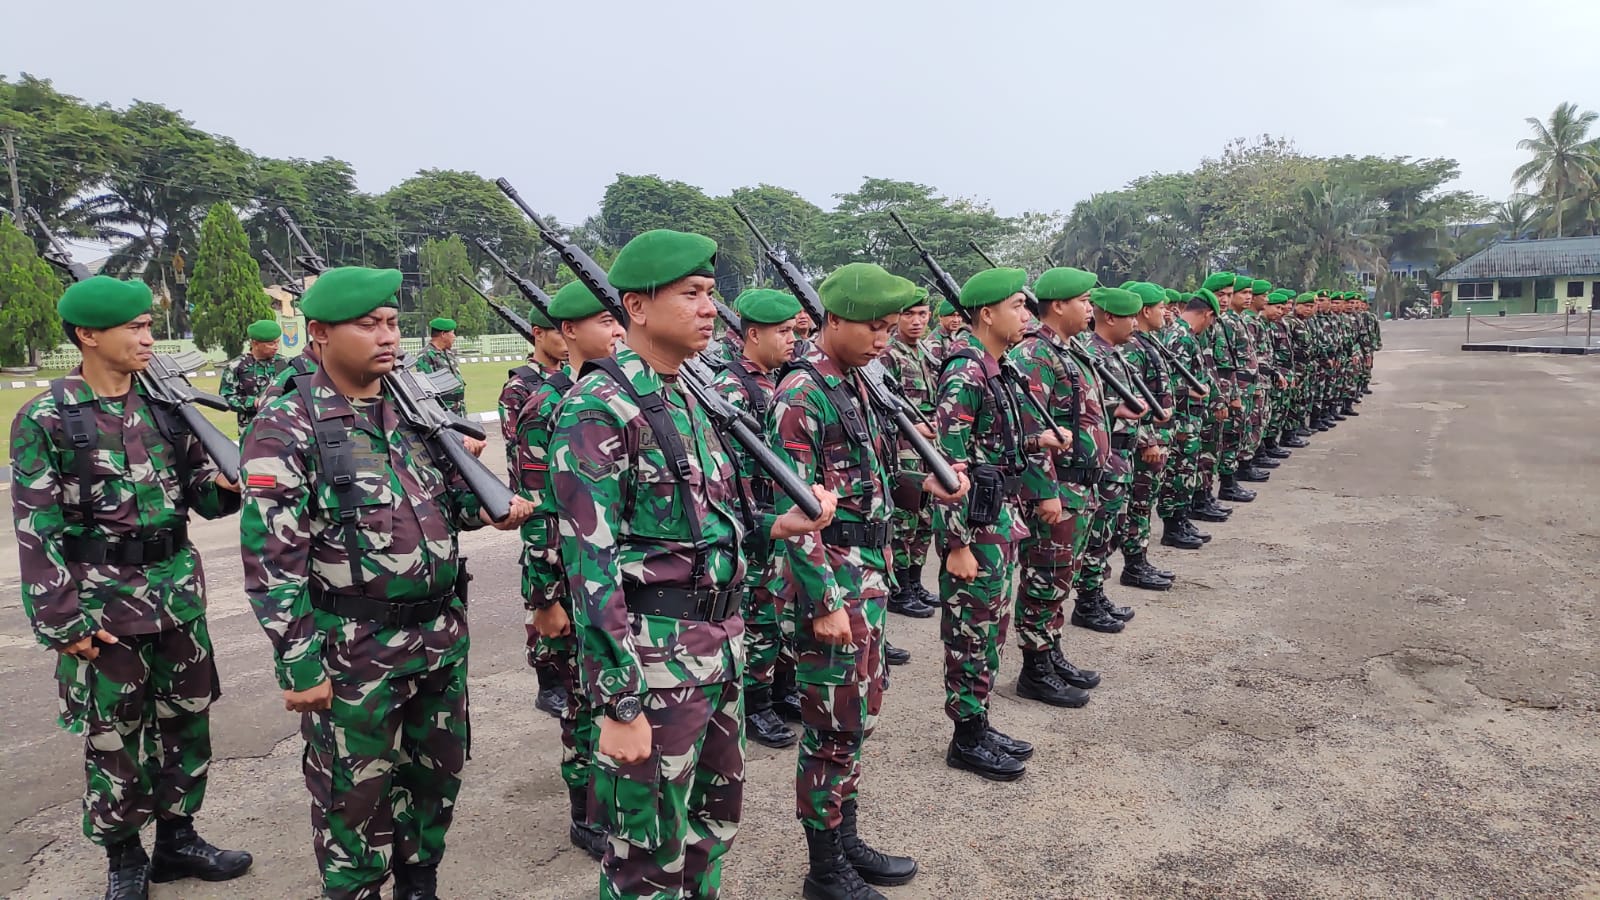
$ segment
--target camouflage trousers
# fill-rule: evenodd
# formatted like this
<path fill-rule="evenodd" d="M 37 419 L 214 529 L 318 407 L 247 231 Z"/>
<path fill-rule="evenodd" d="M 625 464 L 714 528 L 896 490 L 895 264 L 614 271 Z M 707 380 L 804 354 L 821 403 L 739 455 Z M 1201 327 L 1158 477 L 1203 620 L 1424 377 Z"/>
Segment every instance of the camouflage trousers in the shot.
<path fill-rule="evenodd" d="M 1241 409 L 1230 408 L 1229 417 L 1222 422 L 1218 445 L 1216 470 L 1219 475 L 1230 476 L 1236 473 L 1254 412 L 1254 395 L 1243 382 L 1236 383 L 1235 395 L 1241 402 Z"/>
<path fill-rule="evenodd" d="M 579 684 L 579 668 L 577 662 L 577 639 L 573 633 L 553 638 L 539 636 L 532 626 L 530 610 L 527 628 L 529 666 L 553 673 L 558 684 L 566 690 L 567 701 L 560 714 L 559 721 L 562 750 L 560 770 L 563 781 L 570 788 L 586 788 L 591 784 L 595 749 L 598 738 L 598 720 L 596 712 Z M 564 599 L 561 604 L 570 611 L 569 601 Z"/>
<path fill-rule="evenodd" d="M 1110 557 L 1121 536 L 1126 514 L 1131 483 L 1114 481 L 1103 481 L 1098 490 L 1099 505 L 1091 521 L 1084 560 L 1074 581 L 1080 596 L 1103 588 L 1110 566 Z"/>
<path fill-rule="evenodd" d="M 1020 549 L 1021 573 L 1015 611 L 1016 634 L 1020 648 L 1025 651 L 1046 651 L 1055 647 L 1065 623 L 1065 606 L 1070 601 L 1074 578 L 1082 562 L 1094 509 L 1093 502 L 1079 510 L 1064 509 L 1062 519 L 1054 525 L 1047 525 L 1034 514 L 1030 515 L 1027 523 L 1031 533 L 1023 542 Z"/>
<path fill-rule="evenodd" d="M 948 717 L 957 721 L 984 714 L 998 673 L 1003 648 L 1015 604 L 1018 544 L 1007 542 L 969 545 L 977 561 L 978 577 L 970 583 L 956 580 L 942 566 L 939 579 L 941 605 L 940 628 L 944 651 L 945 710 Z"/>
<path fill-rule="evenodd" d="M 1157 497 L 1167 479 L 1168 464 L 1171 459 L 1171 448 L 1168 447 L 1168 456 L 1152 466 L 1142 459 L 1142 451 L 1135 451 L 1134 464 L 1134 479 L 1129 491 L 1126 518 L 1120 533 L 1122 553 L 1129 555 L 1137 555 L 1147 551 L 1151 532 L 1151 517 Z"/>
<path fill-rule="evenodd" d="M 779 668 L 791 672 L 795 667 L 795 640 L 792 628 L 786 628 L 784 622 L 789 616 L 789 605 L 785 599 L 771 591 L 764 585 L 747 585 L 743 605 L 743 616 L 745 624 L 744 645 L 746 665 L 743 684 L 747 688 L 759 685 L 772 686 Z"/>
<path fill-rule="evenodd" d="M 85 836 L 98 845 L 110 844 L 135 835 L 151 818 L 192 816 L 202 806 L 211 756 L 209 707 L 221 695 L 206 621 L 202 616 L 178 628 L 153 634 L 120 636 L 117 644 L 99 644 L 99 655 L 92 663 L 61 653 L 56 667 L 61 700 L 61 725 L 85 737 L 84 764 L 86 777 L 82 825 Z"/>
<path fill-rule="evenodd" d="M 434 864 L 442 858 L 470 742 L 465 659 L 444 668 L 369 681 L 333 681 L 332 709 L 302 714 L 302 734 L 306 743 L 302 767 L 312 802 L 314 847 L 326 896 L 338 900 L 376 900 L 394 862 Z"/>
<path fill-rule="evenodd" d="M 1374 351 L 1370 350 L 1365 350 L 1360 358 L 1361 364 L 1358 370 L 1357 384 L 1358 392 L 1364 392 L 1370 384 L 1375 362 Z"/>
<path fill-rule="evenodd" d="M 1240 460 L 1255 458 L 1265 437 L 1267 421 L 1270 415 L 1270 397 L 1267 382 L 1264 377 L 1251 385 L 1250 394 L 1252 401 L 1251 413 L 1245 425 L 1240 451 Z"/>
<path fill-rule="evenodd" d="M 600 873 L 599 894 L 601 898 L 716 898 L 721 888 L 722 861 L 736 834 L 741 816 L 744 782 L 743 707 L 740 683 L 732 681 L 648 691 L 643 697 L 644 715 L 652 727 L 652 754 L 640 763 L 622 765 L 601 752 L 595 757 L 595 816 L 611 835 Z"/>
<path fill-rule="evenodd" d="M 802 703 L 802 730 L 795 781 L 797 819 L 813 829 L 835 829 L 841 822 L 841 804 L 858 795 L 861 750 L 875 726 L 889 678 L 882 653 L 887 612 L 888 573 L 865 569 L 862 592 L 868 596 L 849 598 L 847 607 L 852 635 L 849 645 L 835 646 L 816 641 L 809 620 L 798 622 L 796 639 L 797 673 Z"/>
<path fill-rule="evenodd" d="M 1185 514 L 1199 488 L 1200 479 L 1199 464 L 1201 445 L 1199 422 L 1195 416 L 1180 413 L 1166 465 L 1166 476 L 1162 481 L 1156 505 L 1156 514 L 1163 520 Z"/>
<path fill-rule="evenodd" d="M 893 567 L 896 572 L 909 568 L 920 574 L 927 559 L 933 536 L 931 503 L 927 503 L 919 510 L 895 508 L 892 519 L 893 527 Z"/>
<path fill-rule="evenodd" d="M 1199 429 L 1200 446 L 1197 456 L 1197 487 L 1204 495 L 1209 496 L 1214 493 L 1214 478 L 1218 464 L 1222 440 L 1223 422 L 1216 421 L 1212 413 L 1208 412 Z"/>

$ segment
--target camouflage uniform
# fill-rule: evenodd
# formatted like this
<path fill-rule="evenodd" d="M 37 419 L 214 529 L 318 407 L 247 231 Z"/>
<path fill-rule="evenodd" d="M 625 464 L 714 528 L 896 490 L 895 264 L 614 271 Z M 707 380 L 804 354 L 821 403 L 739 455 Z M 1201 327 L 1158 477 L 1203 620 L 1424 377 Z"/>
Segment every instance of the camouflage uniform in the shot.
<path fill-rule="evenodd" d="M 442 350 L 430 342 L 416 358 L 413 364 L 414 371 L 424 373 L 448 371 L 455 375 L 460 385 L 449 393 L 440 395 L 439 400 L 446 410 L 459 416 L 466 416 L 465 399 L 466 384 L 461 375 L 459 359 L 454 350 Z"/>
<path fill-rule="evenodd" d="M 223 370 L 221 379 L 220 396 L 236 415 L 241 437 L 256 413 L 258 406 L 281 372 L 289 366 L 288 361 L 277 354 L 265 360 L 258 360 L 251 353 L 247 352 L 240 357 L 229 362 Z"/>
<path fill-rule="evenodd" d="M 1129 492 L 1126 519 L 1120 534 L 1121 552 L 1128 556 L 1140 556 L 1147 552 L 1151 530 L 1151 513 L 1166 478 L 1170 455 L 1153 465 L 1143 459 L 1143 452 L 1149 447 L 1171 448 L 1177 435 L 1173 374 L 1163 358 L 1149 344 L 1159 339 L 1157 335 L 1136 332 L 1132 340 L 1121 349 L 1124 362 L 1132 377 L 1141 379 L 1163 407 L 1172 414 L 1172 419 L 1159 424 L 1153 422 L 1141 428 L 1132 460 L 1134 475 Z"/>
<path fill-rule="evenodd" d="M 245 507 L 240 529 L 246 593 L 273 647 L 277 680 L 284 690 L 304 691 L 332 679 L 332 709 L 302 714 L 304 774 L 312 802 L 314 845 L 326 895 L 336 898 L 375 898 L 392 865 L 433 866 L 441 859 L 469 746 L 466 603 L 457 583 L 464 570 L 456 542 L 459 530 L 481 527 L 479 500 L 454 476 L 448 478 L 429 462 L 428 451 L 382 398 L 348 401 L 321 370 L 263 408 L 244 444 Z M 317 428 L 338 427 L 350 440 L 354 480 L 346 491 L 337 491 L 324 466 Z"/>
<path fill-rule="evenodd" d="M 1073 442 L 1067 451 L 1041 450 L 1030 455 L 1021 483 L 1029 535 L 1020 543 L 1021 585 L 1016 602 L 1016 632 L 1021 650 L 1042 652 L 1058 649 L 1065 618 L 1064 605 L 1070 598 L 1074 579 L 1083 559 L 1091 521 L 1098 502 L 1096 486 L 1106 464 L 1110 443 L 1099 383 L 1092 369 L 1081 366 L 1069 353 L 1069 341 L 1043 322 L 1034 322 L 1023 339 L 1008 353 L 1029 382 L 1029 389 L 1052 413 L 1054 422 Z M 1038 517 L 1037 503 L 1059 497 L 1064 515 L 1054 526 L 1046 524 Z M 1029 404 L 1022 407 L 1024 421 L 1031 432 L 1040 433 L 1047 429 Z"/>
<path fill-rule="evenodd" d="M 1270 392 L 1275 383 L 1270 360 L 1270 350 L 1266 319 L 1253 309 L 1246 309 L 1239 314 L 1247 338 L 1252 362 L 1250 368 L 1256 374 L 1247 387 L 1252 399 L 1250 411 L 1240 450 L 1240 462 L 1254 460 L 1264 439 L 1267 421 L 1270 413 Z"/>
<path fill-rule="evenodd" d="M 1276 445 L 1289 425 L 1293 396 L 1297 386 L 1294 365 L 1290 318 L 1288 312 L 1276 322 L 1265 322 L 1265 330 L 1268 343 L 1272 380 L 1270 384 L 1270 413 L 1266 429 L 1266 439 Z M 1277 380 L 1280 376 L 1285 381 L 1284 386 L 1280 387 Z"/>
<path fill-rule="evenodd" d="M 1308 321 L 1291 312 L 1283 321 L 1290 351 L 1290 366 L 1292 373 L 1292 382 L 1287 403 L 1285 428 L 1289 430 L 1305 430 L 1309 423 L 1313 385 L 1312 368 L 1312 334 Z"/>
<path fill-rule="evenodd" d="M 527 364 L 508 371 L 508 377 L 498 398 L 497 408 L 502 435 L 504 441 L 509 483 L 514 489 L 517 482 L 516 455 L 518 417 L 528 397 L 544 380 L 550 373 L 559 371 L 564 372 L 564 368 L 546 369 L 531 357 Z"/>
<path fill-rule="evenodd" d="M 797 677 L 802 693 L 802 736 L 796 775 L 796 815 L 806 827 L 821 830 L 839 828 L 843 804 L 856 798 L 862 748 L 876 724 L 888 678 L 883 653 L 887 598 L 894 583 L 889 568 L 892 468 L 896 452 L 893 435 L 865 397 L 858 373 L 844 371 L 815 344 L 808 346 L 780 382 L 770 418 L 771 444 L 805 483 L 820 485 L 839 496 L 835 523 L 822 531 L 785 541 L 781 549 L 782 571 L 796 587 L 795 630 Z M 852 632 L 851 643 L 836 647 L 817 640 L 811 627 L 815 618 L 846 609 Z M 836 391 L 855 407 L 867 441 L 862 444 L 849 432 L 843 412 L 826 393 Z M 786 494 L 776 500 L 780 513 L 794 506 Z"/>
<path fill-rule="evenodd" d="M 1133 459 L 1142 428 L 1141 424 L 1113 416 L 1120 398 L 1107 398 L 1111 434 L 1105 472 L 1097 489 L 1098 506 L 1091 522 L 1085 558 L 1075 579 L 1080 601 L 1102 590 L 1112 551 L 1119 543 L 1125 523 L 1129 493 L 1134 479 Z M 1122 351 L 1092 331 L 1081 344 L 1086 354 L 1104 361 L 1110 374 L 1131 388 L 1134 374 L 1125 366 Z"/>
<path fill-rule="evenodd" d="M 1020 475 L 1025 467 L 1021 414 L 1014 396 L 1005 390 L 992 397 L 988 388 L 999 376 L 999 366 L 971 331 L 961 331 L 954 340 L 939 382 L 936 425 L 942 450 L 953 463 L 969 462 L 969 476 L 976 477 L 979 466 L 995 467 L 1007 480 L 1007 495 L 994 524 L 975 525 L 968 522 L 972 492 L 959 501 L 935 506 L 935 533 L 942 535 L 941 562 L 953 548 L 970 547 L 978 564 L 978 577 L 970 583 L 957 580 L 943 567 L 939 579 L 941 606 L 941 637 L 945 647 L 945 712 L 955 722 L 985 716 L 1014 608 L 1019 542 L 1029 534 L 1019 505 Z"/>
<path fill-rule="evenodd" d="M 261 408 L 284 393 L 289 387 L 290 380 L 299 375 L 314 373 L 319 367 L 318 362 L 306 351 L 299 355 L 288 359 L 284 369 L 278 372 L 270 386 L 266 390 L 264 398 L 261 402 Z"/>
<path fill-rule="evenodd" d="M 890 340 L 882 361 L 885 368 L 898 382 L 902 396 L 913 404 L 932 422 L 935 411 L 932 394 L 937 385 L 937 366 L 930 341 L 925 339 L 913 344 L 897 338 Z M 897 506 L 894 513 L 893 564 L 897 579 L 908 577 L 918 584 L 932 540 L 932 504 L 925 493 L 917 505 Z M 925 466 L 910 444 L 902 438 L 899 442 L 899 485 L 901 499 L 908 499 L 913 492 L 920 493 Z"/>
<path fill-rule="evenodd" d="M 133 836 L 152 818 L 190 817 L 202 806 L 210 757 L 209 709 L 220 693 L 205 617 L 204 577 L 200 557 L 186 535 L 189 511 L 214 519 L 238 510 L 238 495 L 215 484 L 217 472 L 198 441 L 161 424 L 137 387 L 122 397 L 97 398 L 76 367 L 51 390 L 23 405 L 12 425 L 12 502 L 17 538 L 23 606 L 39 642 L 56 651 L 104 628 L 120 643 L 99 646 L 99 657 L 91 663 L 63 653 L 57 662 L 61 726 L 85 737 L 84 834 L 99 845 L 115 844 Z M 85 451 L 91 484 L 84 485 L 64 422 L 63 406 L 85 408 L 96 443 Z M 146 562 L 85 562 L 100 552 L 132 550 L 138 542 L 164 543 L 160 551 L 145 543 Z"/>
<path fill-rule="evenodd" d="M 600 753 L 595 759 L 596 812 L 611 836 L 600 877 L 601 897 L 715 897 L 720 890 L 722 860 L 736 833 L 741 813 L 744 777 L 741 693 L 743 622 L 734 603 L 730 617 L 720 620 L 661 616 L 629 610 L 651 588 L 693 589 L 725 609 L 746 577 L 740 548 L 745 532 L 738 510 L 733 466 L 705 412 L 672 379 L 659 376 L 631 349 L 622 344 L 613 360 L 632 391 L 602 371 L 585 374 L 558 410 L 551 458 L 580 662 L 580 682 L 591 704 L 598 707 L 624 696 L 640 695 L 656 749 L 644 762 L 625 766 Z M 685 447 L 688 472 L 680 482 L 654 429 L 648 426 L 634 395 L 660 397 L 677 433 L 665 440 Z"/>
<path fill-rule="evenodd" d="M 1174 423 L 1170 457 L 1167 461 L 1167 476 L 1163 481 L 1156 506 L 1156 514 L 1164 521 L 1186 516 L 1200 488 L 1200 462 L 1202 433 L 1209 424 L 1211 400 L 1191 398 L 1186 381 L 1178 385 L 1174 394 Z M 1156 340 L 1162 340 L 1177 361 L 1202 383 L 1214 391 L 1203 357 L 1202 342 L 1183 319 L 1179 319 L 1156 335 Z"/>
<path fill-rule="evenodd" d="M 1212 340 L 1215 363 L 1229 400 L 1240 400 L 1241 408 L 1230 408 L 1229 417 L 1223 421 L 1218 450 L 1217 471 L 1220 476 L 1233 476 L 1239 467 L 1250 422 L 1254 414 L 1254 386 L 1256 378 L 1253 347 L 1240 313 L 1226 309 L 1217 319 Z"/>

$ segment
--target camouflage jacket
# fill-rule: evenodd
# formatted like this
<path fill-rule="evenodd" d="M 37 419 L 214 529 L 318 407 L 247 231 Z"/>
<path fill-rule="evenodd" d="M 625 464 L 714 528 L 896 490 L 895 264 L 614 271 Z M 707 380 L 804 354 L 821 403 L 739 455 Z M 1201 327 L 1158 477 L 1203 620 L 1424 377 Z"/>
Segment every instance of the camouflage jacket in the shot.
<path fill-rule="evenodd" d="M 1163 408 L 1172 412 L 1174 403 L 1173 372 L 1163 357 L 1145 342 L 1155 342 L 1156 337 L 1136 331 L 1132 339 L 1120 348 L 1124 363 L 1132 377 L 1140 379 Z M 1163 423 L 1155 422 L 1152 413 L 1139 430 L 1138 447 L 1166 446 L 1172 443 L 1173 420 Z"/>
<path fill-rule="evenodd" d="M 1063 470 L 1078 468 L 1103 470 L 1110 449 L 1107 419 L 1099 382 L 1092 370 L 1080 365 L 1069 353 L 1069 343 L 1046 324 L 1036 321 L 1008 355 L 1028 380 L 1029 388 L 1052 414 L 1053 423 L 1072 438 L 1073 446 L 1067 451 L 1040 450 L 1030 455 L 1022 480 L 1022 500 L 1034 503 L 1058 497 L 1066 509 L 1083 510 L 1093 499 L 1095 489 L 1058 477 Z M 1031 405 L 1025 404 L 1020 408 L 1025 426 L 1031 433 L 1041 433 L 1046 429 Z M 1076 403 L 1077 418 L 1072 415 Z"/>
<path fill-rule="evenodd" d="M 941 449 L 951 462 L 998 466 L 1010 476 L 1019 477 L 1027 466 L 1027 450 L 1018 400 L 1012 390 L 1001 390 L 998 397 L 991 397 L 988 384 L 1001 373 L 997 362 L 973 333 L 965 330 L 958 333 L 943 364 L 939 384 L 935 423 Z M 959 501 L 935 504 L 934 531 L 943 535 L 947 549 L 979 543 L 1012 543 L 1027 536 L 1028 530 L 1018 505 L 1021 490 L 1007 498 L 995 525 L 973 526 L 967 521 L 971 491 Z M 1016 446 L 1008 447 L 1002 436 L 1008 430 L 1014 437 Z M 977 359 L 955 358 L 958 351 L 970 351 Z"/>
<path fill-rule="evenodd" d="M 1285 316 L 1276 322 L 1264 322 L 1264 329 L 1274 374 L 1279 375 L 1292 384 L 1295 375 L 1293 343 L 1289 316 Z"/>
<path fill-rule="evenodd" d="M 81 366 L 63 377 L 64 397 L 71 401 L 91 401 L 98 441 L 92 452 L 93 483 L 87 488 L 92 508 L 92 527 L 79 518 L 84 488 L 77 476 L 61 416 L 50 391 L 35 397 L 19 410 L 11 429 L 13 481 L 11 491 L 19 559 L 23 607 L 41 644 L 58 650 L 102 628 L 120 636 L 158 633 L 199 618 L 205 610 L 204 580 L 200 556 L 189 541 L 166 561 L 145 565 L 99 564 L 66 561 L 64 545 L 68 539 L 146 540 L 187 523 L 189 509 L 211 519 L 237 512 L 240 497 L 214 483 L 218 471 L 192 436 L 170 441 L 158 427 L 153 412 L 137 385 L 124 397 L 94 399 L 94 391 L 81 377 Z M 179 457 L 187 461 L 187 479 L 180 476 Z"/>
<path fill-rule="evenodd" d="M 722 589 L 739 583 L 746 574 L 742 555 L 743 525 L 738 509 L 733 464 L 717 439 L 710 418 L 672 378 L 661 377 L 624 343 L 614 359 L 640 396 L 660 392 L 688 456 L 688 479 L 677 482 L 661 445 L 629 392 L 604 372 L 590 371 L 581 377 L 571 396 L 559 407 L 551 447 L 552 470 L 579 653 L 582 688 L 596 706 L 621 695 L 738 680 L 742 673 L 744 624 L 738 614 L 721 622 L 683 620 L 630 612 L 624 589 L 630 584 Z"/>
<path fill-rule="evenodd" d="M 858 371 L 846 372 L 814 343 L 801 356 L 831 388 L 843 390 L 855 401 L 870 440 L 865 447 L 849 438 L 841 415 L 811 372 L 798 365 L 787 368 L 778 387 L 769 419 L 769 440 L 778 456 L 795 469 L 803 482 L 823 487 L 839 496 L 835 521 L 888 524 L 893 510 L 891 495 L 895 450 L 894 433 L 866 398 Z M 852 599 L 881 596 L 890 566 L 885 547 L 847 547 L 825 544 L 818 532 L 785 541 L 780 550 L 782 572 L 793 582 L 802 605 L 798 616 L 804 621 L 846 607 Z M 786 511 L 795 504 L 785 495 L 777 498 L 777 510 Z M 869 578 L 869 570 L 885 577 Z"/>
<path fill-rule="evenodd" d="M 566 395 L 558 379 L 540 378 L 513 417 L 517 429 L 512 441 L 514 460 L 512 468 L 518 492 L 534 504 L 534 512 L 520 530 L 522 541 L 522 587 L 525 606 L 530 609 L 547 608 L 567 598 L 566 574 L 560 554 L 561 546 L 556 500 L 550 478 L 550 445 L 558 407 Z"/>
<path fill-rule="evenodd" d="M 1140 439 L 1140 432 L 1146 429 L 1145 420 L 1135 421 L 1119 418 L 1113 414 L 1120 403 L 1120 398 L 1107 396 L 1108 421 L 1111 427 L 1110 450 L 1105 469 L 1106 481 L 1130 483 L 1133 479 L 1133 456 Z M 1135 374 L 1127 364 L 1122 349 L 1111 344 L 1095 332 L 1086 332 L 1087 339 L 1082 342 L 1085 352 L 1092 357 L 1103 360 L 1109 374 L 1132 389 Z"/>
<path fill-rule="evenodd" d="M 926 338 L 915 343 L 908 343 L 896 337 L 890 339 L 886 351 L 880 359 L 884 367 L 900 386 L 901 395 L 917 407 L 920 412 L 932 422 L 935 413 L 934 392 L 936 388 L 939 362 L 935 360 L 932 342 Z M 898 440 L 899 465 L 904 471 L 924 471 L 923 461 L 903 438 Z"/>
<path fill-rule="evenodd" d="M 964 322 L 953 332 L 947 332 L 941 327 L 936 324 L 928 341 L 929 347 L 929 354 L 935 366 L 941 366 L 952 350 L 966 345 L 964 336 L 971 333 L 969 326 Z"/>
<path fill-rule="evenodd" d="M 225 365 L 221 376 L 220 395 L 231 410 L 235 412 L 241 434 L 252 419 L 279 375 L 289 364 L 285 358 L 277 354 L 266 360 L 258 360 L 248 352 Z"/>
<path fill-rule="evenodd" d="M 341 681 L 372 681 L 440 668 L 465 657 L 468 647 L 465 605 L 456 597 L 435 620 L 416 626 L 393 627 L 312 608 L 312 590 L 403 604 L 435 596 L 454 588 L 461 564 L 457 544 L 458 531 L 481 527 L 479 501 L 454 474 L 443 476 L 416 435 L 400 424 L 392 405 L 379 398 L 351 403 L 321 370 L 310 379 L 311 409 L 294 390 L 263 407 L 243 446 L 244 511 L 240 522 L 245 591 L 274 649 L 276 678 L 284 689 L 305 691 L 329 676 Z M 314 423 L 340 419 L 353 445 L 355 477 L 349 496 L 355 512 L 352 522 L 341 522 L 339 496 L 328 478 L 317 477 L 321 467 Z"/>
<path fill-rule="evenodd" d="M 549 374 L 556 371 L 566 372 L 565 367 L 553 370 L 545 368 L 530 356 L 525 365 L 508 371 L 508 378 L 498 398 L 497 408 L 505 449 L 508 473 L 512 488 L 517 486 L 517 435 L 518 417 L 527 399 Z"/>
<path fill-rule="evenodd" d="M 1240 312 L 1240 318 L 1243 323 L 1251 345 L 1255 367 L 1259 381 L 1266 382 L 1274 372 L 1271 359 L 1270 339 L 1268 335 L 1269 324 L 1264 316 L 1251 308 Z"/>
<path fill-rule="evenodd" d="M 1280 323 L 1287 335 L 1290 348 L 1293 368 L 1297 378 L 1302 377 L 1309 366 L 1312 353 L 1310 331 L 1306 321 L 1291 313 Z"/>
<path fill-rule="evenodd" d="M 264 408 L 268 403 L 280 396 L 286 390 L 291 379 L 300 374 L 307 374 L 317 371 L 319 363 L 306 352 L 288 359 L 284 369 L 277 373 L 260 404 L 260 408 Z"/>
<path fill-rule="evenodd" d="M 413 367 L 417 372 L 427 373 L 441 371 L 449 371 L 461 381 L 460 387 L 438 398 L 446 410 L 460 416 L 465 416 L 467 412 L 465 406 L 465 382 L 462 378 L 458 356 L 453 350 L 443 350 L 429 343 L 415 359 Z"/>
<path fill-rule="evenodd" d="M 773 512 L 776 491 L 772 479 L 737 441 L 726 441 L 724 446 L 733 458 L 747 508 L 750 512 L 753 526 L 746 535 L 745 550 L 747 566 L 746 579 L 749 584 L 757 584 L 771 575 L 770 564 L 772 553 L 770 531 L 776 517 Z M 775 387 L 772 375 L 762 371 L 752 362 L 741 355 L 734 362 L 718 371 L 713 387 L 736 408 L 751 415 L 760 425 L 758 436 L 763 433 L 770 418 Z M 751 380 L 760 397 L 751 396 L 738 372 Z"/>
<path fill-rule="evenodd" d="M 1227 401 L 1218 384 L 1223 380 L 1215 367 L 1210 336 L 1195 333 L 1185 320 L 1180 319 L 1170 334 L 1168 346 L 1175 358 L 1185 366 L 1209 391 L 1204 399 L 1191 397 L 1187 390 L 1182 392 L 1179 408 L 1202 424 L 1207 423 Z"/>

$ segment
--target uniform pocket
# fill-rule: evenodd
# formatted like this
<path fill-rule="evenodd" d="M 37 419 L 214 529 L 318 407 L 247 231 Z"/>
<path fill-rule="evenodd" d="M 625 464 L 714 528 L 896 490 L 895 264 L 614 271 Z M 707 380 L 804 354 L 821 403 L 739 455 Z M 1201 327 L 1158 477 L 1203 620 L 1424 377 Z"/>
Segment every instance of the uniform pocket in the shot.
<path fill-rule="evenodd" d="M 630 765 L 622 765 L 602 754 L 596 754 L 595 791 L 599 812 L 610 835 L 646 850 L 654 851 L 660 847 L 662 839 L 662 763 L 659 747 L 654 747 L 646 760 Z"/>

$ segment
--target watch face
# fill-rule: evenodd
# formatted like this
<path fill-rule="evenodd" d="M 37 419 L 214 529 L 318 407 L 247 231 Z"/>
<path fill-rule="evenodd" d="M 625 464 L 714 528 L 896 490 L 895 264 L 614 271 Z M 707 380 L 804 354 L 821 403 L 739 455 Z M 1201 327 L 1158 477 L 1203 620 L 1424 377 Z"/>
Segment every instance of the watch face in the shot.
<path fill-rule="evenodd" d="M 617 701 L 614 705 L 616 717 L 619 721 L 627 722 L 631 721 L 639 715 L 642 710 L 640 700 L 636 697 L 627 697 Z"/>

